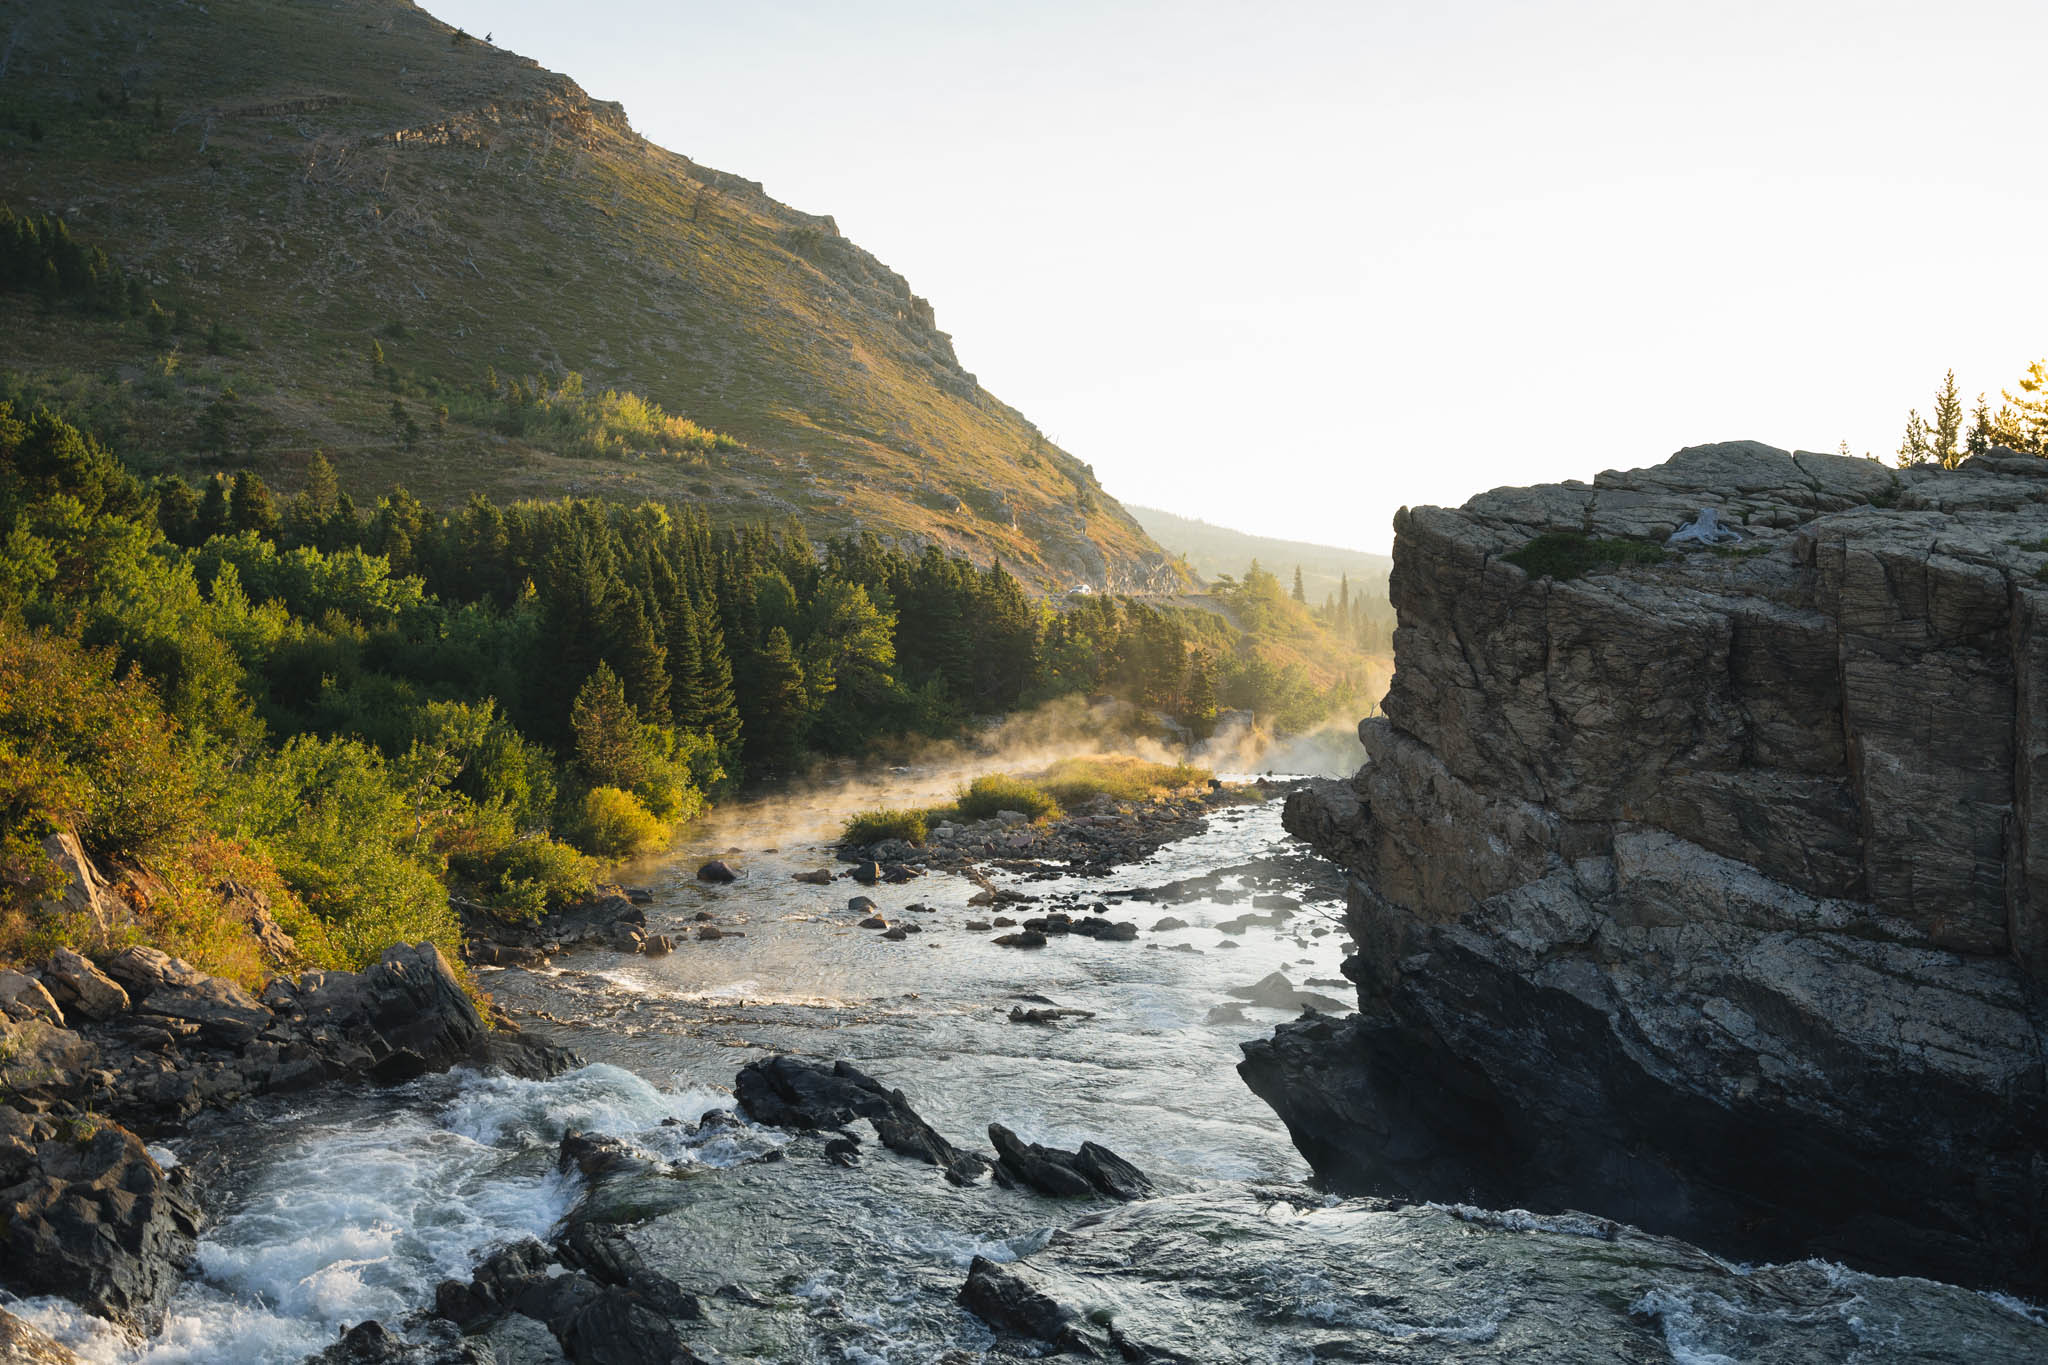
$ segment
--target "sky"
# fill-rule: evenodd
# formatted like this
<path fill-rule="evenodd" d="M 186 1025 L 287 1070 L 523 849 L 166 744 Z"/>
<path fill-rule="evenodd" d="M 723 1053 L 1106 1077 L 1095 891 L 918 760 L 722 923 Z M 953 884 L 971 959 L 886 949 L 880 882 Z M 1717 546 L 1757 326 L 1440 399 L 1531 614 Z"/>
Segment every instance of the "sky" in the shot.
<path fill-rule="evenodd" d="M 1385 552 L 1395 509 L 1657 462 L 1683 446 L 1733 438 L 1891 458 L 1911 407 L 1926 412 L 1945 371 L 1992 399 L 2048 348 L 2048 5 L 1992 0 L 1724 3 L 1467 0 L 1331 3 L 810 0 L 425 0 L 428 10 L 622 102 L 638 132 L 699 162 L 763 182 L 770 196 L 835 221 L 930 300 L 968 370 L 1085 461 L 1114 496 L 1253 532 Z"/>

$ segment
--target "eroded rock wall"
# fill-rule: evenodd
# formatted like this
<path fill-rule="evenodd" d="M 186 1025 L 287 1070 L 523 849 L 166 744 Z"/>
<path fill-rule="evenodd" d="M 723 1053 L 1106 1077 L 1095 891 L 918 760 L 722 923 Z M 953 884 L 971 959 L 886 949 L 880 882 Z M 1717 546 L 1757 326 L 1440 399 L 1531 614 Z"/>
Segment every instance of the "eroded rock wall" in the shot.
<path fill-rule="evenodd" d="M 1248 1049 L 1243 1071 L 1324 1176 L 1350 1191 L 1596 1211 L 1747 1256 L 1822 1255 L 1973 1282 L 2048 1288 L 2043 979 L 2048 977 L 2048 631 L 2048 461 L 1999 453 L 1952 471 L 1892 471 L 1866 461 L 1740 443 L 1683 450 L 1664 465 L 1404 512 L 1395 525 L 1396 671 L 1383 716 L 1360 726 L 1370 760 L 1350 782 L 1324 784 L 1291 800 L 1288 826 L 1350 872 L 1358 1016 L 1301 1022 Z M 1547 531 L 1661 542 L 1706 506 L 1745 531 L 1744 542 L 1559 580 L 1534 577 L 1505 558 Z"/>

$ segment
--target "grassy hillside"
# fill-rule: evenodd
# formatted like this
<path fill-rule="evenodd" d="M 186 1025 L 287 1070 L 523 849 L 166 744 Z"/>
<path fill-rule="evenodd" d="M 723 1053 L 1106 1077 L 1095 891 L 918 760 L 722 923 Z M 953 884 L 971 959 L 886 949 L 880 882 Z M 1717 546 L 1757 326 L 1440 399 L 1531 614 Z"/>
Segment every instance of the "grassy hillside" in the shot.
<path fill-rule="evenodd" d="M 1307 602 L 1316 605 L 1337 594 L 1347 578 L 1351 593 L 1385 604 L 1391 557 L 1331 546 L 1262 537 L 1155 509 L 1131 504 L 1126 508 L 1151 538 L 1173 554 L 1183 557 L 1192 571 L 1208 581 L 1223 575 L 1241 576 L 1253 560 L 1291 586 L 1293 570 L 1300 568 Z"/>
<path fill-rule="evenodd" d="M 620 107 L 593 100 L 571 80 L 452 29 L 404 0 L 344 0 L 318 5 L 239 0 L 19 0 L 0 6 L 0 197 L 18 213 L 58 215 L 78 241 L 103 248 L 181 329 L 129 314 L 82 327 L 30 292 L 0 293 L 0 365 L 28 373 L 153 468 L 193 474 L 244 461 L 290 491 L 318 447 L 358 496 L 400 481 L 431 502 L 569 492 L 623 498 L 702 499 L 731 521 L 800 514 L 815 534 L 858 526 L 1002 562 L 1039 582 L 1142 591 L 1175 589 L 1181 574 L 1082 465 L 962 370 L 929 305 L 831 222 L 772 201 L 753 182 L 703 167 L 637 137 Z M 502 416 L 505 394 L 560 396 L 577 376 L 589 396 L 618 388 L 734 440 L 718 449 L 677 448 L 630 424 L 605 455 Z M 227 387 L 244 414 L 228 440 L 203 417 Z"/>

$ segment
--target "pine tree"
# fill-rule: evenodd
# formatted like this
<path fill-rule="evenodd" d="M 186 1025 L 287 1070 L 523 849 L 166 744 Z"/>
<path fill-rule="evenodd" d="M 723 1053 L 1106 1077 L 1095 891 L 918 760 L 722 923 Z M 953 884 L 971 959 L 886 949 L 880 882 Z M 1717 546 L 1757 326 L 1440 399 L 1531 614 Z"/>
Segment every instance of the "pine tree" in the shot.
<path fill-rule="evenodd" d="M 248 531 L 268 539 L 275 539 L 280 529 L 279 520 L 270 491 L 260 478 L 251 471 L 243 470 L 235 476 L 230 503 L 230 529 L 237 533 Z"/>
<path fill-rule="evenodd" d="M 1945 468 L 1952 468 L 1962 459 L 1961 444 L 1963 409 L 1957 389 L 1954 372 L 1950 368 L 1935 398 L 1930 453 Z"/>
<path fill-rule="evenodd" d="M 175 544 L 188 546 L 195 545 L 195 533 L 200 511 L 200 496 L 185 480 L 175 475 L 166 475 L 158 478 L 152 487 L 156 502 L 157 523 L 165 538 Z"/>
<path fill-rule="evenodd" d="M 1910 412 L 1904 435 L 1896 454 L 1897 467 L 1904 468 L 1916 466 L 1929 460 L 1929 434 L 1925 423 L 1916 409 Z"/>
<path fill-rule="evenodd" d="M 230 506 L 227 481 L 218 473 L 208 480 L 198 511 L 194 528 L 194 537 L 200 545 L 215 536 L 228 534 L 230 527 Z"/>
<path fill-rule="evenodd" d="M 1307 600 L 1305 593 L 1301 568 L 1297 565 L 1294 569 L 1291 596 L 1294 601 L 1305 605 Z"/>
<path fill-rule="evenodd" d="M 627 696 L 642 719 L 652 723 L 668 717 L 671 681 L 666 664 L 666 650 L 654 632 L 652 620 L 639 593 L 624 589 L 615 595 L 607 629 L 606 659 L 617 671 Z"/>
<path fill-rule="evenodd" d="M 766 771 L 782 772 L 792 770 L 801 759 L 808 715 L 804 676 L 787 631 L 777 626 L 769 631 L 755 659 L 754 685 L 743 706 L 746 757 L 750 765 Z"/>
<path fill-rule="evenodd" d="M 1972 412 L 1971 423 L 1966 439 L 1967 454 L 1978 455 L 1986 453 L 1995 442 L 1993 418 L 1984 394 L 1980 393 Z"/>
<path fill-rule="evenodd" d="M 695 693 L 699 729 L 727 751 L 734 750 L 742 734 L 742 721 L 737 702 L 731 663 L 717 614 L 706 612 L 697 615 L 699 630 L 697 641 L 698 665 Z"/>
<path fill-rule="evenodd" d="M 307 473 L 306 495 L 311 508 L 323 518 L 334 510 L 339 494 L 338 479 L 334 468 L 323 452 L 316 450 L 308 466 Z"/>
<path fill-rule="evenodd" d="M 630 788 L 643 778 L 639 718 L 626 696 L 624 684 L 608 665 L 600 663 L 578 690 L 571 707 L 570 724 L 578 763 L 592 784 Z"/>
<path fill-rule="evenodd" d="M 1993 421 L 1998 442 L 2018 452 L 2048 456 L 2048 359 L 2035 361 L 2017 383 L 2018 392 L 2002 391 L 2004 403 Z"/>
<path fill-rule="evenodd" d="M 1340 586 L 1338 596 L 1338 612 L 1340 620 L 1348 623 L 1351 618 L 1351 601 L 1348 583 L 1348 573 L 1340 573 Z"/>

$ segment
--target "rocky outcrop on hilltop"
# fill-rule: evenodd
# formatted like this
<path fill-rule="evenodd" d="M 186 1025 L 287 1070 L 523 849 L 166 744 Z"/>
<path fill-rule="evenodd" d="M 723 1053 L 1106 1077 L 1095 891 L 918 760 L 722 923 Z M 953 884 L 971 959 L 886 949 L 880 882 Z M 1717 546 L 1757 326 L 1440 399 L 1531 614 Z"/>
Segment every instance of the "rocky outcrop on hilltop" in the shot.
<path fill-rule="evenodd" d="M 1360 725 L 1370 760 L 1351 781 L 1321 784 L 1290 799 L 1288 828 L 1348 870 L 1358 1015 L 1308 1017 L 1247 1048 L 1241 1074 L 1277 1110 L 1320 1175 L 1346 1191 L 1546 1209 L 1581 1208 L 1748 1257 L 1830 1259 L 2037 1294 L 2048 1288 L 2048 630 L 2048 462 L 1998 451 L 1951 470 L 1892 471 L 1866 461 L 1737 443 L 1684 450 L 1660 466 L 1404 512 L 1395 524 L 1396 673 L 1381 717 Z M 1701 509 L 1714 509 L 1739 541 L 1659 552 Z"/>

